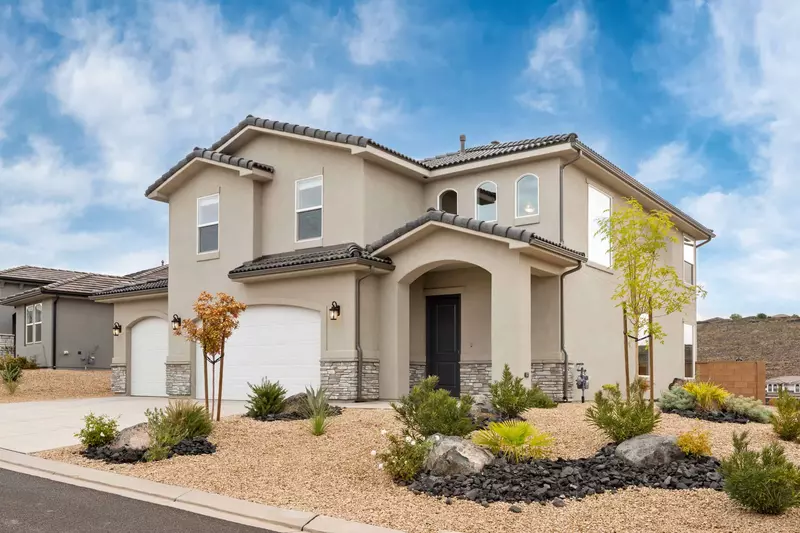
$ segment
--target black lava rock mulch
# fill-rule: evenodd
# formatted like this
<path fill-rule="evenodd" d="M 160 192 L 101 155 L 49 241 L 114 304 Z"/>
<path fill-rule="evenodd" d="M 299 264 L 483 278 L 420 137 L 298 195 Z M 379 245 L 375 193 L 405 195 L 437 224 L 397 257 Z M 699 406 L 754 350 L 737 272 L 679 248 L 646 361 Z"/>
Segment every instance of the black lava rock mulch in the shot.
<path fill-rule="evenodd" d="M 284 413 L 270 414 L 266 415 L 258 416 L 245 415 L 256 420 L 265 422 L 282 421 L 305 420 L 309 418 L 309 417 L 297 412 L 288 412 Z M 337 406 L 329 406 L 328 412 L 328 416 L 338 416 L 342 414 L 344 408 Z"/>
<path fill-rule="evenodd" d="M 601 449 L 594 457 L 574 460 L 540 460 L 517 464 L 512 464 L 501 458 L 485 468 L 480 474 L 452 476 L 437 476 L 422 474 L 407 487 L 413 492 L 448 498 L 452 497 L 479 502 L 546 502 L 570 498 L 579 500 L 586 496 L 634 486 L 670 489 L 707 488 L 722 491 L 722 476 L 718 473 L 719 461 L 712 457 L 688 458 L 657 468 L 639 469 L 632 467 L 614 455 L 616 445 L 610 444 Z"/>
<path fill-rule="evenodd" d="M 690 410 L 669 409 L 667 410 L 662 409 L 662 412 L 671 414 L 675 414 L 683 417 L 721 423 L 730 423 L 745 424 L 751 421 L 748 418 L 735 413 L 725 412 L 709 412 Z"/>
<path fill-rule="evenodd" d="M 86 458 L 105 461 L 106 463 L 117 464 L 135 463 L 144 461 L 144 456 L 147 450 L 123 448 L 121 449 L 113 449 L 106 446 L 91 447 L 81 451 L 80 454 Z M 194 455 L 213 454 L 216 450 L 216 445 L 208 441 L 206 437 L 195 437 L 191 439 L 185 439 L 173 446 L 168 458 L 177 455 Z"/>

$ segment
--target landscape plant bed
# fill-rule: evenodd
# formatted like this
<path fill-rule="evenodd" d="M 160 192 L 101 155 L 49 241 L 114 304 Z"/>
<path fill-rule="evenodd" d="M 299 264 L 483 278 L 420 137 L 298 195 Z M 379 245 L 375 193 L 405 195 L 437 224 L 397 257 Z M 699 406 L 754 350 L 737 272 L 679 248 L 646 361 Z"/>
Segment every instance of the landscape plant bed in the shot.
<path fill-rule="evenodd" d="M 666 489 L 705 489 L 722 490 L 722 477 L 717 471 L 720 462 L 712 457 L 688 457 L 658 468 L 636 468 L 615 456 L 616 445 L 610 444 L 603 447 L 594 457 L 582 459 L 537 460 L 513 465 L 501 457 L 486 467 L 481 473 L 467 476 L 436 476 L 422 473 L 408 487 L 412 492 L 439 497 L 452 497 L 479 502 L 542 503 L 550 501 L 559 504 L 566 498 L 579 500 L 587 496 L 630 487 L 646 487 Z"/>
<path fill-rule="evenodd" d="M 745 417 L 734 413 L 721 411 L 713 411 L 709 412 L 693 410 L 667 409 L 662 409 L 662 412 L 677 415 L 682 417 L 720 423 L 725 423 L 746 424 L 752 421 Z"/>
<path fill-rule="evenodd" d="M 127 448 L 117 449 L 106 446 L 100 446 L 98 447 L 91 447 L 80 451 L 80 455 L 89 459 L 100 460 L 110 464 L 127 464 L 141 462 L 145 462 L 146 449 L 141 449 Z M 216 452 L 216 445 L 208 441 L 206 437 L 196 437 L 189 439 L 185 439 L 174 445 L 166 458 L 170 458 L 174 456 L 203 455 L 212 454 Z"/>
<path fill-rule="evenodd" d="M 290 411 L 281 413 L 261 415 L 262 416 L 253 416 L 247 415 L 252 419 L 264 422 L 283 421 L 307 420 L 309 417 L 297 411 Z M 328 410 L 328 416 L 338 416 L 342 414 L 344 408 L 337 406 L 330 406 Z"/>

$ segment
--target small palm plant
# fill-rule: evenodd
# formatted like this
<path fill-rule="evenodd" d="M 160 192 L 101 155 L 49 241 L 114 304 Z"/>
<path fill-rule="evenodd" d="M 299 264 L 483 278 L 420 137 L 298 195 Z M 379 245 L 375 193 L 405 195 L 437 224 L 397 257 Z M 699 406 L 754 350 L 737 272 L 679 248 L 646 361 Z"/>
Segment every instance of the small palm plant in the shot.
<path fill-rule="evenodd" d="M 477 431 L 473 436 L 473 443 L 489 448 L 495 454 L 502 453 L 511 461 L 516 463 L 532 459 L 540 459 L 546 457 L 554 440 L 549 434 L 541 432 L 529 423 L 524 421 L 511 420 L 502 422 L 493 422 L 489 424 L 488 429 Z"/>

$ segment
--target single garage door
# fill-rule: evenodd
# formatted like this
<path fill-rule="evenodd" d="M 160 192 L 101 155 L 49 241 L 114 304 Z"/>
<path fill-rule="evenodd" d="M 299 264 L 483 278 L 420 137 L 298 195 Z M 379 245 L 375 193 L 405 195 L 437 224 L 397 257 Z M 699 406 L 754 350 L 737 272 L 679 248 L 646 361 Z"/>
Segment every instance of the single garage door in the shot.
<path fill-rule="evenodd" d="M 166 396 L 166 369 L 165 365 L 167 357 L 170 329 L 166 320 L 156 317 L 143 319 L 131 328 L 131 359 L 130 363 L 131 379 L 131 394 L 138 396 Z"/>
<path fill-rule="evenodd" d="M 321 322 L 319 312 L 303 308 L 273 305 L 248 306 L 240 318 L 238 327 L 226 344 L 223 383 L 223 399 L 246 400 L 249 390 L 248 383 L 258 383 L 265 377 L 272 381 L 279 381 L 289 395 L 304 391 L 307 386 L 320 387 Z M 204 395 L 202 350 L 198 345 L 196 371 L 196 396 L 201 399 Z M 217 363 L 217 375 L 220 367 Z M 212 388 L 209 382 L 209 394 Z M 211 368 L 209 364 L 209 381 Z"/>

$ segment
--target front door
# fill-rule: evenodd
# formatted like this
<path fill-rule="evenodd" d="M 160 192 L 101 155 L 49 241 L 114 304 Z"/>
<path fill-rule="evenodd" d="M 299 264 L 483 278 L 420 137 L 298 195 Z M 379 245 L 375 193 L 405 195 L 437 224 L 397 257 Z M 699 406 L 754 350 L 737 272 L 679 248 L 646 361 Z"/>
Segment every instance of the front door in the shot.
<path fill-rule="evenodd" d="M 427 374 L 439 376 L 439 387 L 447 390 L 456 397 L 460 394 L 460 351 L 461 329 L 460 295 L 427 296 L 426 304 Z"/>

